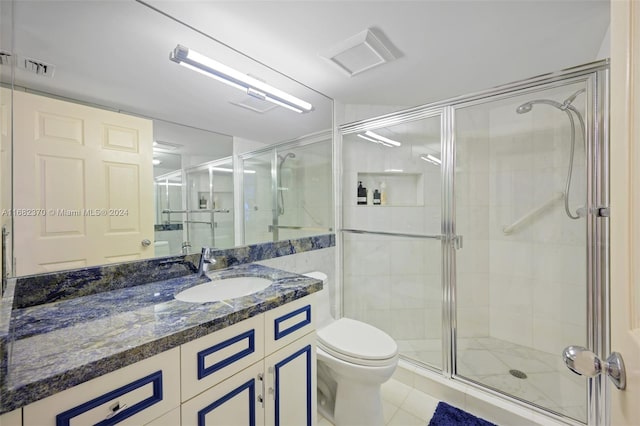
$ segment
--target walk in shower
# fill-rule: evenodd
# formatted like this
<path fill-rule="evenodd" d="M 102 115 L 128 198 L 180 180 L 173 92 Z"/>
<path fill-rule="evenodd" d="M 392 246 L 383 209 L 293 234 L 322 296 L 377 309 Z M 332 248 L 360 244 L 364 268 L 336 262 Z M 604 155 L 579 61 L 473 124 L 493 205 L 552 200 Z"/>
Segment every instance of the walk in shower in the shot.
<path fill-rule="evenodd" d="M 333 232 L 334 213 L 332 170 L 332 143 L 330 134 L 322 133 L 296 141 L 241 155 L 244 244 L 291 239 Z"/>
<path fill-rule="evenodd" d="M 543 410 L 551 415 L 594 425 L 601 419 L 604 400 L 599 377 L 588 380 L 569 371 L 562 361 L 562 350 L 569 345 L 586 346 L 600 356 L 608 355 L 607 312 L 607 180 L 607 111 L 608 63 L 600 62 L 482 92 L 342 126 L 343 207 L 342 212 L 343 314 L 375 325 L 394 337 L 405 360 L 501 397 Z M 384 191 L 383 202 L 357 203 L 359 185 L 374 193 Z"/>

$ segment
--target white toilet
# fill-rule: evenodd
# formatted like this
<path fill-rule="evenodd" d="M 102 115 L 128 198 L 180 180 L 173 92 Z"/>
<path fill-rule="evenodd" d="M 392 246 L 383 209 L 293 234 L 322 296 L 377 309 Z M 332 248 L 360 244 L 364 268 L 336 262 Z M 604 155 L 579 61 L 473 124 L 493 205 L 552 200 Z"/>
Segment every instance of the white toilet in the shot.
<path fill-rule="evenodd" d="M 321 280 L 325 283 L 323 290 L 317 293 L 316 325 L 317 329 L 317 356 L 318 408 L 321 414 L 338 426 L 383 426 L 382 404 L 380 390 L 382 384 L 390 379 L 398 364 L 398 348 L 396 342 L 386 333 L 368 324 L 348 318 L 335 319 L 331 316 L 329 290 L 326 286 L 327 276 L 323 273 L 314 271 L 304 275 Z"/>

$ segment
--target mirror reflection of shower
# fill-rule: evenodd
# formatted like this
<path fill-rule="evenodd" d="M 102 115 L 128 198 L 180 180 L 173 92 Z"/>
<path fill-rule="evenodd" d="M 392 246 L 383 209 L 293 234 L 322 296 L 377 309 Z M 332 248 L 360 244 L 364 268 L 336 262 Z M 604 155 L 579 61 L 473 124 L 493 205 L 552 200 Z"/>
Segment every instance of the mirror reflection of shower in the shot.
<path fill-rule="evenodd" d="M 286 189 L 282 187 L 282 169 L 286 160 L 289 158 L 294 158 L 296 157 L 295 153 L 290 152 L 284 155 L 278 155 L 279 162 L 278 163 L 278 172 L 277 176 L 278 182 L 277 181 L 278 194 L 278 216 L 284 215 L 285 211 L 285 202 L 283 193 Z"/>
<path fill-rule="evenodd" d="M 563 195 L 565 212 L 570 219 L 580 219 L 582 209 L 578 209 L 574 215 L 569 207 L 569 197 L 571 186 L 572 176 L 575 157 L 575 122 L 573 114 L 576 115 L 580 123 L 580 128 L 582 136 L 583 144 L 586 144 L 585 137 L 585 124 L 582 115 L 571 103 L 582 93 L 585 92 L 585 89 L 580 89 L 567 98 L 561 103 L 553 100 L 545 99 L 536 99 L 522 104 L 515 109 L 518 114 L 524 114 L 530 112 L 533 108 L 533 104 L 540 104 L 549 105 L 565 112 L 570 122 L 571 137 L 570 138 L 570 152 L 564 193 Z"/>

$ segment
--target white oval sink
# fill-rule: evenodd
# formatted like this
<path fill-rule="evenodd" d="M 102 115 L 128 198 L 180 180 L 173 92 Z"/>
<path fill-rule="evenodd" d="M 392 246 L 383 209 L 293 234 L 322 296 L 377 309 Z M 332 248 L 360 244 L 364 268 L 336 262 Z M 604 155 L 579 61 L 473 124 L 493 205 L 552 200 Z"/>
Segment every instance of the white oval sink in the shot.
<path fill-rule="evenodd" d="M 236 298 L 252 294 L 263 290 L 272 284 L 272 280 L 258 277 L 234 277 L 214 281 L 198 285 L 187 289 L 175 295 L 175 299 L 186 302 L 197 303 L 201 303 L 217 301 Z"/>

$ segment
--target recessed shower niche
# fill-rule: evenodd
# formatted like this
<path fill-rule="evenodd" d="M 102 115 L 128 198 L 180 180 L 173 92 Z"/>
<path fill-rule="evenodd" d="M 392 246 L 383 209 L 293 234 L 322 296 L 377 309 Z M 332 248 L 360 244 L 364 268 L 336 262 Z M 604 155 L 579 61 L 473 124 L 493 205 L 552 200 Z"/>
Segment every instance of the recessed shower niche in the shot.
<path fill-rule="evenodd" d="M 375 172 L 357 172 L 357 181 L 362 183 L 367 192 L 367 203 L 363 206 L 402 207 L 419 207 L 424 205 L 424 178 L 422 173 L 406 173 L 402 171 L 395 171 Z M 375 197 L 376 191 L 380 196 L 380 203 L 378 204 Z"/>

